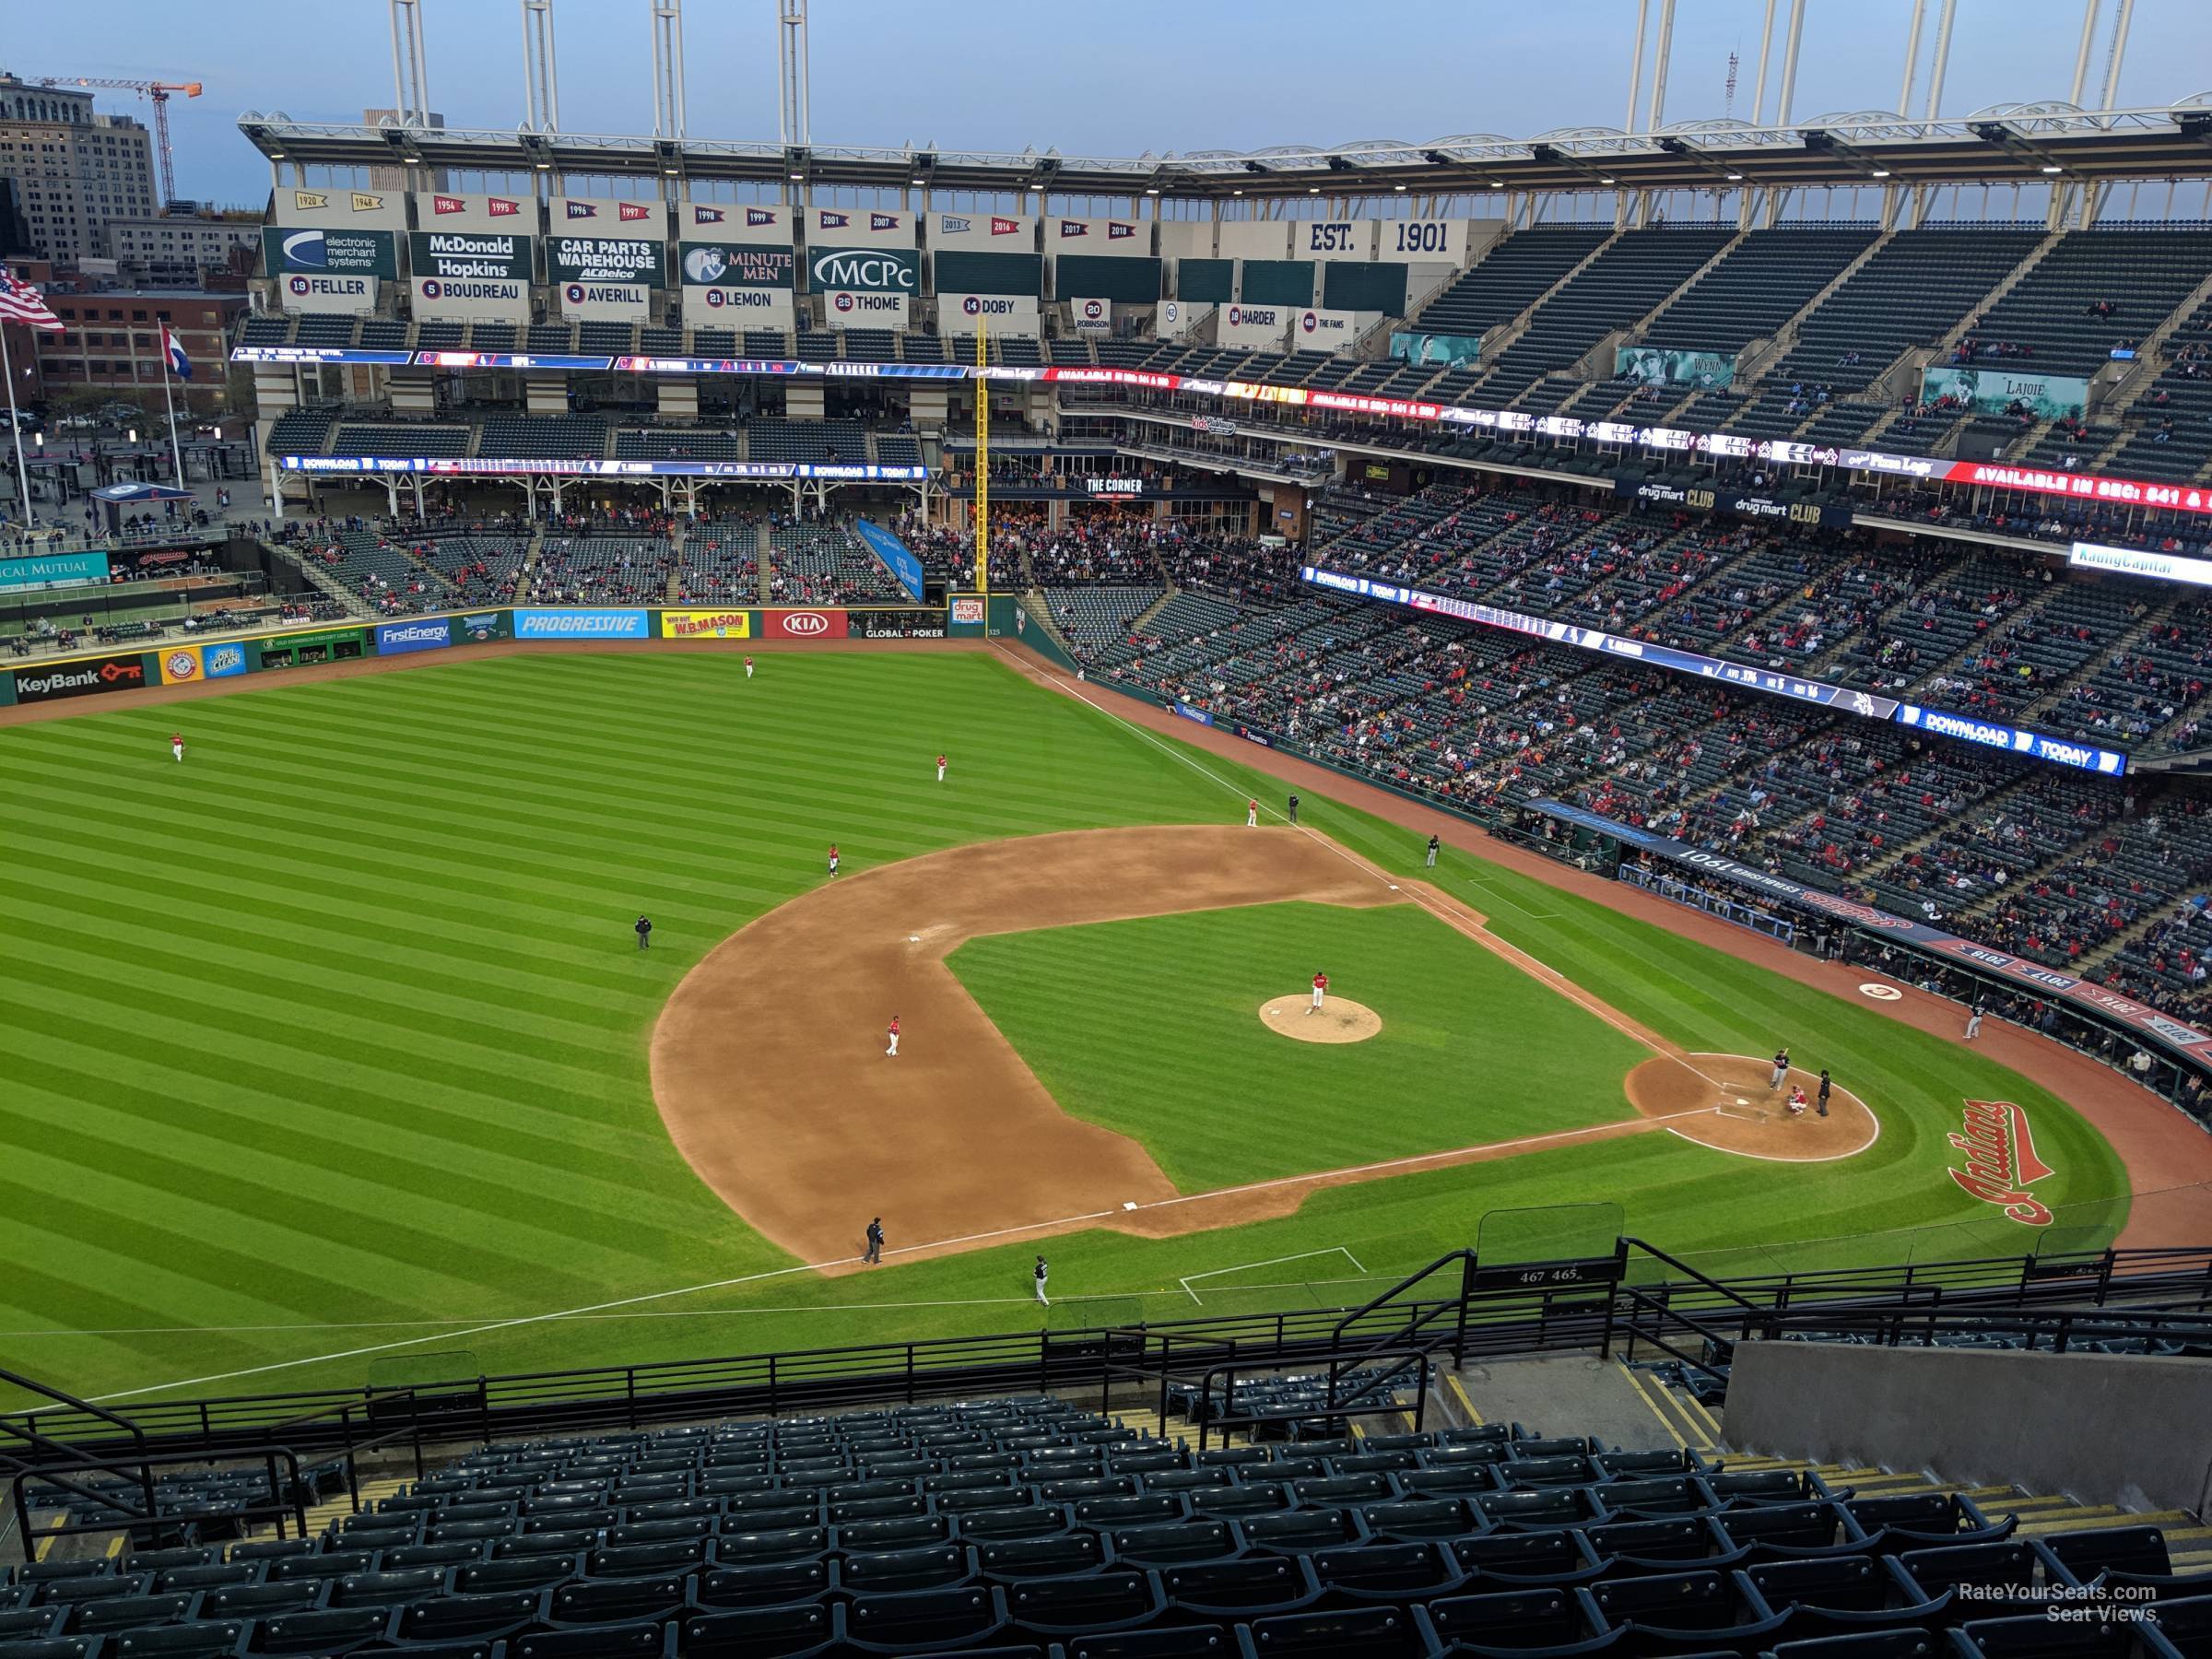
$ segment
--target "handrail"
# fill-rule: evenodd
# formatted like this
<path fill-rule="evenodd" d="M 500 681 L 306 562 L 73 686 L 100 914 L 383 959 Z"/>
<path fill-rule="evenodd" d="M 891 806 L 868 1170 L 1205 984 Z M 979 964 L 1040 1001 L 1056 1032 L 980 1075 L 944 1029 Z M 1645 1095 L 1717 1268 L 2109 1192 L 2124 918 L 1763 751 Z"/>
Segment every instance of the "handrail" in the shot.
<path fill-rule="evenodd" d="M 1759 1312 L 1758 1307 L 1741 1294 L 1661 1249 L 1635 1237 L 1624 1235 L 1619 1241 L 1622 1245 L 1638 1249 L 1680 1272 L 1693 1281 L 1733 1300 L 1747 1311 Z"/>
<path fill-rule="evenodd" d="M 182 1452 L 172 1453 L 71 1463 L 71 1469 L 92 1467 L 121 1475 L 135 1466 L 147 1501 L 144 1512 L 132 1510 L 110 1495 L 93 1491 L 43 1465 L 26 1465 L 12 1472 L 9 1484 L 11 1507 L 27 1540 L 31 1535 L 28 1486 L 32 1480 L 43 1481 L 115 1512 L 116 1518 L 48 1527 L 41 1538 L 163 1525 L 166 1520 L 154 1495 L 152 1469 L 159 1465 L 199 1464 L 210 1461 L 204 1453 Z M 292 1515 L 303 1538 L 308 1535 L 299 1458 L 291 1448 L 273 1443 L 239 1449 L 224 1454 L 228 1458 L 259 1457 L 265 1461 L 273 1502 L 251 1503 L 174 1515 L 175 1522 L 230 1518 L 250 1519 L 269 1513 L 277 1516 L 280 1535 L 284 1515 Z M 282 1459 L 289 1474 L 288 1487 L 279 1489 L 276 1479 L 277 1459 Z"/>

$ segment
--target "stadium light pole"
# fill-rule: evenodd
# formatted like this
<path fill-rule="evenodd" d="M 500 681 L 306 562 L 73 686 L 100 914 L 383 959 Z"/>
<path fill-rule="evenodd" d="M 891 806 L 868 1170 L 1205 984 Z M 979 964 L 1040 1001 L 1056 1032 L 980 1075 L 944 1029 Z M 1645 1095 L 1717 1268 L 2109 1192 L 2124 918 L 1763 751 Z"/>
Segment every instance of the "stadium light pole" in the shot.
<path fill-rule="evenodd" d="M 1898 114 L 1909 118 L 1913 87 L 1916 78 L 1917 60 L 1925 11 L 1926 0 L 1913 0 L 1907 38 L 1902 81 L 1896 109 Z"/>
<path fill-rule="evenodd" d="M 1676 13 L 1676 0 L 1662 0 L 1659 31 L 1655 48 L 1651 93 L 1650 111 L 1644 131 L 1657 132 L 1663 118 Z"/>
<path fill-rule="evenodd" d="M 781 138 L 786 147 L 810 145 L 807 0 L 778 0 L 780 72 L 779 82 Z"/>
<path fill-rule="evenodd" d="M 687 133 L 682 13 L 681 0 L 652 0 L 654 59 L 655 136 L 683 138 Z"/>
<path fill-rule="evenodd" d="M 521 0 L 521 18 L 524 41 L 525 77 L 525 120 L 533 131 L 559 132 L 557 63 L 552 0 Z"/>
<path fill-rule="evenodd" d="M 1806 0 L 1791 0 L 1784 46 L 1783 71 L 1774 126 L 1787 126 L 1794 96 L 1795 76 L 1802 37 Z"/>
<path fill-rule="evenodd" d="M 988 556 L 989 465 L 989 417 L 988 381 L 982 371 L 987 364 L 987 326 L 979 314 L 976 326 L 976 381 L 975 419 L 977 463 L 973 506 L 975 543 L 975 580 L 978 592 L 987 597 L 989 591 Z"/>
<path fill-rule="evenodd" d="M 1944 0 L 1938 18 L 1925 114 L 1926 120 L 1932 123 L 1936 119 L 1945 81 L 1957 4 L 1957 0 Z M 1900 111 L 1900 114 L 1909 115 L 1909 112 Z"/>
<path fill-rule="evenodd" d="M 1625 134 L 1635 131 L 1636 112 L 1641 88 L 1641 79 L 1650 0 L 1639 0 L 1636 29 L 1631 60 L 1631 74 L 1622 130 Z"/>
<path fill-rule="evenodd" d="M 1765 0 L 1764 12 L 1759 53 L 1759 63 L 1752 123 L 1755 127 L 1762 124 L 1764 119 L 1767 82 L 1777 0 Z"/>
<path fill-rule="evenodd" d="M 2134 0 L 2119 0 L 2099 109 L 2111 110 L 2114 105 L 2131 24 Z"/>

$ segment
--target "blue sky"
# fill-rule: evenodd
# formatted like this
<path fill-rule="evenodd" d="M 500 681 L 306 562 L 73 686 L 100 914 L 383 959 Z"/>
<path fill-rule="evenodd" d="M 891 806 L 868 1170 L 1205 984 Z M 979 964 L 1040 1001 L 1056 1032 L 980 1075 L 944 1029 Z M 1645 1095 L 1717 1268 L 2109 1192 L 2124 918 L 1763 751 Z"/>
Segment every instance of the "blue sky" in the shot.
<path fill-rule="evenodd" d="M 1634 27 L 1635 0 L 1127 0 L 1059 7 L 1029 0 L 970 0 L 944 8 L 885 0 L 813 0 L 812 130 L 817 141 L 1112 154 L 1490 133 L 1518 137 L 1559 125 L 1622 124 Z M 181 194 L 258 206 L 268 170 L 235 131 L 241 111 L 281 109 L 300 119 L 358 120 L 362 109 L 393 101 L 384 0 L 226 0 L 217 8 L 169 0 L 14 1 L 1 48 L 6 67 L 28 77 L 78 75 L 202 80 L 206 96 L 172 105 Z M 1960 0 L 1941 112 L 1959 115 L 2001 100 L 2063 97 L 2068 91 L 2083 0 Z M 691 0 L 686 18 L 689 127 L 693 136 L 774 138 L 776 126 L 774 0 Z M 557 0 L 562 127 L 574 132 L 649 132 L 653 115 L 647 0 Z M 432 103 L 453 124 L 511 128 L 523 118 L 521 34 L 515 0 L 424 0 Z M 1793 115 L 1896 107 L 1911 0 L 1812 0 Z M 1750 113 L 1762 0 L 1680 0 L 1665 119 L 1722 113 L 1729 52 L 1743 55 L 1735 112 Z M 2119 102 L 2164 105 L 2212 88 L 2212 6 L 2202 0 L 2137 0 Z M 2113 0 L 2106 0 L 2085 101 L 2095 102 Z M 1937 0 L 1930 0 L 1915 107 L 1923 105 Z M 146 112 L 129 93 L 116 93 L 101 107 Z M 1778 37 L 1768 101 L 1771 112 L 1782 50 Z"/>

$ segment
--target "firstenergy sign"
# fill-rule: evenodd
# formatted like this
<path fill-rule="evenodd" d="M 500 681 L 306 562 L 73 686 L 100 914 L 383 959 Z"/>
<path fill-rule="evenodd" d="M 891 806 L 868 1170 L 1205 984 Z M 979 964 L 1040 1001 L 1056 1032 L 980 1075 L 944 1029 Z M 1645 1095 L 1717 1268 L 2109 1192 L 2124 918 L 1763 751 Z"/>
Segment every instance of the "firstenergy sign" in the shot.
<path fill-rule="evenodd" d="M 811 252 L 808 266 L 810 288 L 818 292 L 872 293 L 914 295 L 920 291 L 920 255 L 912 250 L 821 248 Z"/>

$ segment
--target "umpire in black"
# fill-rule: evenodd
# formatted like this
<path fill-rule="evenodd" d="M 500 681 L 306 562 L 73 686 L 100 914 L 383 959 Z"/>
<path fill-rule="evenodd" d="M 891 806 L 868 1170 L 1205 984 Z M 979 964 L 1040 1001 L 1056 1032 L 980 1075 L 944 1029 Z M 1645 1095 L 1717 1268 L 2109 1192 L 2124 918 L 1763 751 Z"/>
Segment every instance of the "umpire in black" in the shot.
<path fill-rule="evenodd" d="M 647 916 L 641 914 L 633 925 L 633 929 L 637 938 L 637 948 L 641 951 L 648 949 L 653 924 Z"/>

